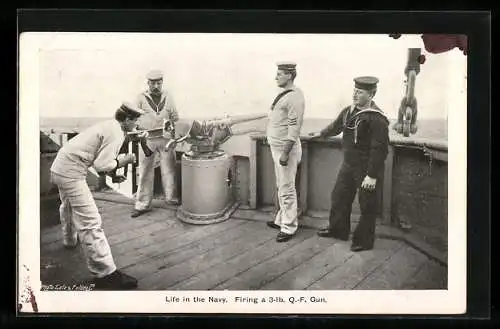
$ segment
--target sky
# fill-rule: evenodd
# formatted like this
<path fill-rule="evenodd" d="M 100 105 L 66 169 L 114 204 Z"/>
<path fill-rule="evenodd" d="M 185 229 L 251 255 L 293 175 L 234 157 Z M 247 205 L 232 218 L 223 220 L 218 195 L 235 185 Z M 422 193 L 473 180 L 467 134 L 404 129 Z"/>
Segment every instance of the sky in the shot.
<path fill-rule="evenodd" d="M 390 118 L 395 118 L 404 90 L 404 71 L 409 47 L 421 48 L 427 58 L 416 81 L 416 96 L 419 103 L 419 118 L 447 118 L 448 110 L 466 106 L 466 57 L 457 49 L 441 54 L 427 54 L 419 35 L 404 35 L 396 41 L 387 35 L 357 35 L 335 34 L 326 35 L 288 34 L 152 34 L 130 33 L 23 33 L 20 43 L 20 56 L 32 54 L 30 66 L 21 77 L 21 85 L 25 81 L 37 82 L 36 94 L 40 117 L 110 117 L 122 101 L 134 101 L 138 94 L 147 88 L 145 74 L 152 69 L 162 69 L 165 74 L 164 88 L 172 94 L 181 117 L 215 117 L 234 114 L 266 113 L 279 90 L 275 83 L 276 61 L 289 60 L 297 62 L 296 86 L 303 90 L 306 100 L 305 118 L 333 118 L 344 107 L 350 104 L 354 77 L 364 75 L 375 75 L 380 81 L 375 101 Z M 21 87 L 21 96 L 26 95 Z"/>

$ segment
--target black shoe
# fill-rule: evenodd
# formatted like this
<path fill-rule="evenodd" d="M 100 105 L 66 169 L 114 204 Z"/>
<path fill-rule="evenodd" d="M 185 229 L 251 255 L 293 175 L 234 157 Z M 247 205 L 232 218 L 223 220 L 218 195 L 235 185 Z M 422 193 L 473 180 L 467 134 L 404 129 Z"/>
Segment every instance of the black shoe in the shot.
<path fill-rule="evenodd" d="M 268 227 L 275 229 L 280 229 L 280 226 L 276 224 L 272 221 L 267 221 L 267 223 L 266 223 Z"/>
<path fill-rule="evenodd" d="M 138 284 L 137 279 L 124 273 L 117 270 L 112 273 L 104 277 L 100 278 L 96 278 L 93 283 L 95 284 L 94 290 L 129 290 L 137 288 Z"/>
<path fill-rule="evenodd" d="M 348 241 L 348 237 L 341 237 L 336 235 L 328 228 L 323 228 L 325 229 L 320 229 L 317 233 L 318 236 L 323 237 L 329 237 L 344 241 Z"/>
<path fill-rule="evenodd" d="M 288 234 L 283 232 L 279 232 L 276 239 L 277 242 L 285 242 L 289 240 L 293 237 L 293 234 Z"/>
<path fill-rule="evenodd" d="M 359 245 L 352 245 L 350 249 L 350 250 L 354 252 L 358 252 L 365 251 L 373 249 L 373 247 L 369 248 Z"/>
<path fill-rule="evenodd" d="M 131 217 L 134 218 L 151 211 L 151 209 L 147 209 L 141 210 L 134 209 L 132 213 L 131 212 Z"/>

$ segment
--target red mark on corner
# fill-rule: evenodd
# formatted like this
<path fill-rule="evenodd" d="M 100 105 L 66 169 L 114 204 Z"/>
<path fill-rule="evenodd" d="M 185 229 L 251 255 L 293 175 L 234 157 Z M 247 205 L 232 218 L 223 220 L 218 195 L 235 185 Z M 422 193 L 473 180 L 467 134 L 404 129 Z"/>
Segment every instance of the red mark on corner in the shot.
<path fill-rule="evenodd" d="M 424 43 L 425 48 L 428 52 L 432 53 L 437 54 L 449 51 L 455 48 L 459 48 L 466 56 L 468 52 L 468 41 L 467 36 L 463 35 L 445 34 L 425 34 L 421 36 Z"/>
<path fill-rule="evenodd" d="M 466 35 L 456 34 L 422 34 L 421 37 L 426 51 L 433 54 L 438 54 L 450 51 L 455 48 L 457 48 L 462 51 L 464 55 L 468 55 L 468 38 Z M 401 36 L 401 34 L 397 34 L 393 33 L 388 36 L 394 39 L 399 39 Z"/>
<path fill-rule="evenodd" d="M 24 283 L 25 289 L 24 287 L 24 292 L 21 297 L 23 301 L 23 302 L 27 303 L 28 301 L 30 303 L 34 312 L 38 312 L 38 306 L 37 304 L 35 295 L 30 285 L 29 279 L 29 275 L 24 279 Z M 24 265 L 23 265 L 27 272 L 29 272 L 28 266 Z M 20 310 L 22 308 L 22 304 L 20 304 L 19 306 Z"/>
<path fill-rule="evenodd" d="M 38 312 L 38 308 L 36 300 L 36 298 L 32 289 L 28 285 L 27 289 L 29 293 L 29 300 L 34 311 L 34 312 Z"/>

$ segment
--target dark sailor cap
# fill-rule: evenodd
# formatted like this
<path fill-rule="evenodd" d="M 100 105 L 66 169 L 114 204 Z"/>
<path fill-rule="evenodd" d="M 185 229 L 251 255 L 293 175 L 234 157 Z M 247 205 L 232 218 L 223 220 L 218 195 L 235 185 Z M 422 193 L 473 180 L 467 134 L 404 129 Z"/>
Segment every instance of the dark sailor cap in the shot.
<path fill-rule="evenodd" d="M 283 61 L 276 63 L 276 64 L 279 70 L 288 71 L 295 71 L 296 69 L 297 64 L 295 62 L 287 61 Z"/>
<path fill-rule="evenodd" d="M 375 77 L 371 76 L 364 76 L 360 77 L 354 78 L 355 86 L 355 88 L 369 91 L 373 90 L 377 88 L 377 84 L 379 81 L 379 79 Z"/>
<path fill-rule="evenodd" d="M 123 102 L 117 111 L 117 112 L 121 112 L 127 116 L 128 117 L 133 119 L 136 118 L 140 117 L 143 113 L 141 110 L 135 107 L 131 104 L 127 102 Z"/>

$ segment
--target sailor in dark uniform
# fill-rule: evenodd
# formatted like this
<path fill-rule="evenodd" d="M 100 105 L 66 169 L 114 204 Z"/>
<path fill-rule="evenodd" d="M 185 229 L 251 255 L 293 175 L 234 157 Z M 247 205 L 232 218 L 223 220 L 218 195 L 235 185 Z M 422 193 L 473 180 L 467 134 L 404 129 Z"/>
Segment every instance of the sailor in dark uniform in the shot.
<path fill-rule="evenodd" d="M 381 176 L 388 151 L 388 144 L 389 140 L 388 129 L 389 121 L 380 109 L 372 100 L 377 90 L 378 79 L 374 77 L 359 77 L 354 79 L 355 83 L 352 105 L 342 110 L 337 119 L 318 133 L 310 133 L 314 137 L 322 137 L 333 136 L 343 133 L 342 143 L 344 159 L 331 195 L 331 207 L 328 227 L 320 230 L 317 234 L 322 237 L 331 237 L 347 241 L 350 234 L 350 218 L 354 199 L 358 190 L 361 213 L 360 221 L 353 233 L 351 251 L 371 250 L 374 246 L 376 217 L 378 213 L 379 200 L 377 196 L 377 189 L 382 185 Z"/>

